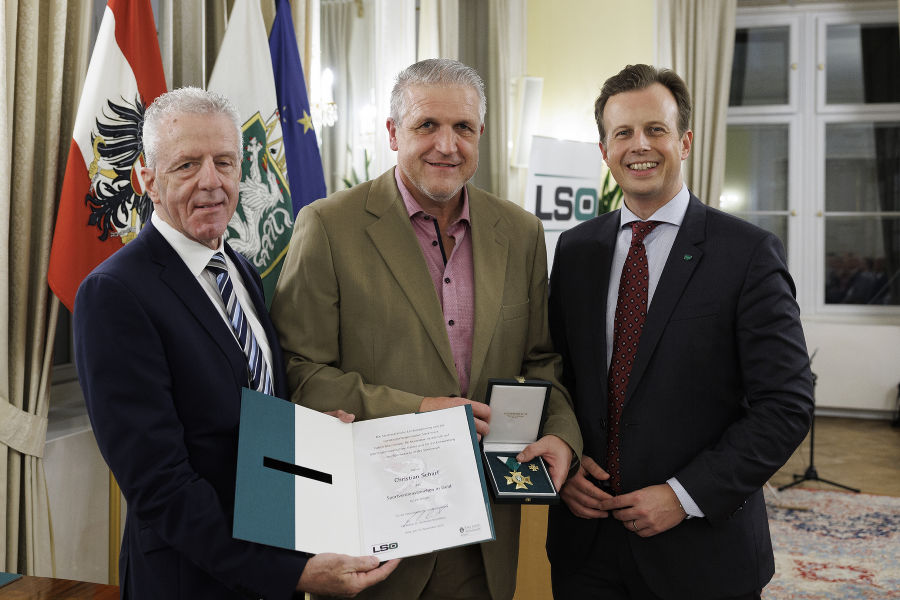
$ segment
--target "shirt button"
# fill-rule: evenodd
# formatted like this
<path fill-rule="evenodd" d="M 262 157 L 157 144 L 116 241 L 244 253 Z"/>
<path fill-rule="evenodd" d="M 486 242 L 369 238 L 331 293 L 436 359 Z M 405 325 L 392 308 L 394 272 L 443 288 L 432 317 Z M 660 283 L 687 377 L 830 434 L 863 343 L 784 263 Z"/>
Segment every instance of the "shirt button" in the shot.
<path fill-rule="evenodd" d="M 431 220 L 431 217 L 428 215 L 424 215 L 424 220 L 429 221 Z"/>
<path fill-rule="evenodd" d="M 451 319 L 451 320 L 448 321 L 448 323 L 451 327 L 452 326 L 455 324 L 455 321 Z"/>
<path fill-rule="evenodd" d="M 438 243 L 436 240 L 431 242 L 432 246 L 437 246 L 438 244 Z"/>
<path fill-rule="evenodd" d="M 451 283 L 451 279 L 450 278 L 446 278 L 445 277 L 444 282 L 448 284 Z"/>

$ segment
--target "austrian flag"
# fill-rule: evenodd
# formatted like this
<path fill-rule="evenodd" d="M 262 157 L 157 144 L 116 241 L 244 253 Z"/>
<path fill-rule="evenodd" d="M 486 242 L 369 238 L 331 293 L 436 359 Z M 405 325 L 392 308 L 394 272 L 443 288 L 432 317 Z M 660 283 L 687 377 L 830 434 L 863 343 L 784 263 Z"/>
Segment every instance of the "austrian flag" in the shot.
<path fill-rule="evenodd" d="M 144 191 L 138 170 L 143 163 L 141 135 L 144 110 L 166 87 L 150 0 L 108 0 L 89 65 L 78 109 L 65 173 L 51 252 L 48 279 L 50 287 L 68 309 L 72 310 L 78 286 L 93 268 L 137 235 L 152 213 L 152 203 Z"/>

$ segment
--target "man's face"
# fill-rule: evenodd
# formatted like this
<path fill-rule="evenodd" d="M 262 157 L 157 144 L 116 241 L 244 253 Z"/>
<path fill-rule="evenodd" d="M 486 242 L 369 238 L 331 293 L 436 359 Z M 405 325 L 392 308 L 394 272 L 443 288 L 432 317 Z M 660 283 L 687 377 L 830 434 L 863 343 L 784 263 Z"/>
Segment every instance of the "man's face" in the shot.
<path fill-rule="evenodd" d="M 662 84 L 656 83 L 644 89 L 625 92 L 610 97 L 604 109 L 603 121 L 608 137 L 600 143 L 603 157 L 617 182 L 623 190 L 630 209 L 635 210 L 632 205 L 655 209 L 670 201 L 682 188 L 681 164 L 690 152 L 693 133 L 689 130 L 680 136 L 678 132 L 678 109 L 673 94 Z"/>
<path fill-rule="evenodd" d="M 415 199 L 425 208 L 432 202 L 442 204 L 457 197 L 461 189 L 474 174 L 478 164 L 478 144 L 483 128 L 479 118 L 479 97 L 476 90 L 467 86 L 412 86 L 406 90 L 406 112 L 401 117 L 402 123 L 387 122 L 391 148 L 398 152 L 398 166 L 401 178 Z"/>
<path fill-rule="evenodd" d="M 189 238 L 212 248 L 217 248 L 239 201 L 240 158 L 237 154 L 238 143 L 236 127 L 226 115 L 181 113 L 170 118 L 161 126 L 156 169 L 143 168 L 141 172 L 156 212 L 166 222 Z"/>

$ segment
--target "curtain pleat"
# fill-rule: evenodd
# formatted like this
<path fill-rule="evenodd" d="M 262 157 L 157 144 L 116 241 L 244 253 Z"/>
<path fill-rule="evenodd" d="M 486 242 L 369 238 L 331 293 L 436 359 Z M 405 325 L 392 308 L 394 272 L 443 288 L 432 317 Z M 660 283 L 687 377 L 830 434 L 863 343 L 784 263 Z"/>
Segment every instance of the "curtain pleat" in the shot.
<path fill-rule="evenodd" d="M 685 79 L 693 101 L 693 149 L 684 166 L 687 185 L 703 202 L 718 207 L 724 174 L 726 122 L 734 43 L 736 0 L 668 0 L 672 68 Z"/>
<path fill-rule="evenodd" d="M 417 60 L 422 60 L 430 58 L 443 58 L 458 59 L 460 30 L 459 17 L 459 0 L 419 0 L 419 22 Z"/>
<path fill-rule="evenodd" d="M 512 77 L 511 70 L 511 56 L 509 22 L 509 12 L 519 8 L 519 3 L 514 0 L 489 0 L 489 30 L 495 34 L 490 37 L 488 43 L 488 70 L 486 80 L 486 90 L 490 115 L 489 123 L 490 129 L 485 150 L 490 153 L 490 173 L 491 191 L 502 198 L 508 198 L 509 160 L 508 135 L 508 120 Z"/>
<path fill-rule="evenodd" d="M 352 83 L 349 76 L 351 69 L 349 59 L 353 22 L 357 9 L 354 0 L 321 0 L 321 61 L 322 69 L 330 68 L 334 76 L 333 99 L 339 110 L 338 119 L 332 127 L 323 128 L 320 133 L 322 141 L 322 160 L 326 184 L 329 194 L 344 187 L 342 179 L 347 173 L 351 125 L 352 114 L 348 114 L 352 95 Z"/>
<path fill-rule="evenodd" d="M 0 290 L 0 374 L 0 404 L 8 422 L 20 425 L 0 432 L 0 510 L 6 515 L 0 533 L 4 542 L 0 549 L 3 570 L 32 575 L 53 576 L 54 564 L 48 497 L 42 455 L 46 436 L 52 347 L 58 304 L 49 291 L 46 278 L 56 205 L 70 132 L 63 131 L 63 123 L 70 128 L 79 95 L 72 93 L 75 81 L 83 77 L 88 46 L 89 2 L 6 0 L 0 46 L 6 75 L 0 97 L 0 133 L 7 142 L 0 151 L 0 226 Z M 80 70 L 80 77 L 69 71 Z"/>

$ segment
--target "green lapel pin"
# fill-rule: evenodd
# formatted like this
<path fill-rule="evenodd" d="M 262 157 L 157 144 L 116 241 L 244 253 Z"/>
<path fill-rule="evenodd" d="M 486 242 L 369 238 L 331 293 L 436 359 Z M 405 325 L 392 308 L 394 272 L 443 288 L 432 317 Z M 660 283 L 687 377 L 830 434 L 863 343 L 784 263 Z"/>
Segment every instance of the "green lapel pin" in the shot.
<path fill-rule="evenodd" d="M 693 258 L 692 255 L 688 254 L 686 254 L 682 257 L 685 261 L 689 261 Z"/>

